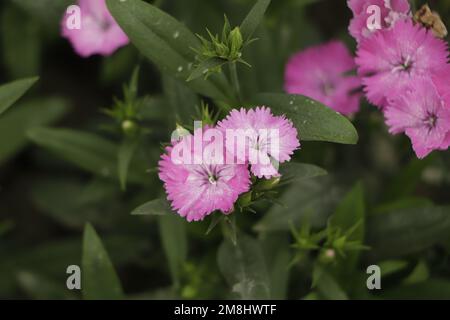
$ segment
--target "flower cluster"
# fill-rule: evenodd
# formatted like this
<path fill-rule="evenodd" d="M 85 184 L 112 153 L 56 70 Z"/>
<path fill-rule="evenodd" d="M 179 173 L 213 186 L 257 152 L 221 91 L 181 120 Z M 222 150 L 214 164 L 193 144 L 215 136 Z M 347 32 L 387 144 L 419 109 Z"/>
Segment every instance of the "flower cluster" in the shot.
<path fill-rule="evenodd" d="M 446 150 L 450 144 L 450 102 L 449 95 L 450 91 L 448 49 L 446 42 L 436 37 L 432 31 L 413 21 L 407 0 L 349 0 L 348 4 L 354 13 L 354 17 L 350 25 L 350 32 L 358 42 L 356 63 L 362 82 L 367 99 L 382 110 L 392 134 L 404 133 L 411 139 L 414 151 L 419 158 L 423 158 L 434 150 Z M 382 29 L 368 31 L 366 25 L 367 13 L 366 9 L 371 5 L 378 5 L 382 10 Z"/>
<path fill-rule="evenodd" d="M 206 127 L 194 129 L 194 135 L 188 134 L 175 141 L 166 149 L 159 162 L 159 177 L 164 182 L 164 186 L 173 209 L 189 221 L 198 221 L 215 211 L 220 211 L 225 214 L 231 213 L 238 198 L 241 194 L 249 191 L 251 183 L 251 173 L 260 178 L 268 178 L 280 176 L 274 162 L 282 163 L 289 160 L 294 151 L 300 147 L 297 132 L 290 121 L 283 116 L 274 116 L 269 108 L 263 107 L 248 110 L 244 109 L 234 110 L 223 120 L 219 122 L 216 127 Z M 226 161 L 230 152 L 235 154 L 234 148 L 229 150 L 230 143 L 217 138 L 216 130 L 223 132 L 230 130 L 246 130 L 254 133 L 246 137 L 246 145 L 250 149 L 241 156 L 237 155 L 238 161 Z M 258 134 L 259 129 L 271 130 L 276 129 L 279 134 L 276 142 L 277 146 L 277 153 L 273 152 L 273 141 L 266 136 Z M 252 163 L 248 157 L 252 151 L 256 152 L 260 158 L 269 160 L 266 164 Z M 180 156 L 194 161 L 174 161 L 180 149 L 184 154 Z M 196 140 L 195 136 L 203 136 L 201 140 Z"/>

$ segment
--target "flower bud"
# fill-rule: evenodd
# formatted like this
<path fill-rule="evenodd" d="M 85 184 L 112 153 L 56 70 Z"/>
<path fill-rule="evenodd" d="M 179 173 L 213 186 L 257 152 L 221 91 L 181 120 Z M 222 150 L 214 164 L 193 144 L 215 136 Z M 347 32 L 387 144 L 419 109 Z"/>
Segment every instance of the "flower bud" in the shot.
<path fill-rule="evenodd" d="M 243 44 L 243 39 L 239 27 L 235 27 L 230 33 L 229 37 L 230 47 L 230 58 L 233 60 L 239 59 L 241 55 L 241 51 Z"/>
<path fill-rule="evenodd" d="M 126 120 L 122 122 L 122 129 L 125 135 L 129 136 L 133 136 L 139 131 L 139 127 L 134 121 L 130 120 Z"/>

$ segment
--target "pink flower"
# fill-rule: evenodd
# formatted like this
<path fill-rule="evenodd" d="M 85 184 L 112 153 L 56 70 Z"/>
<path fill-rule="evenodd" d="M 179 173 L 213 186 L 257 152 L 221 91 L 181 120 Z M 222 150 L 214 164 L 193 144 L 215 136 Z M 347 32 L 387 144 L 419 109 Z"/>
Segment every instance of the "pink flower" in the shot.
<path fill-rule="evenodd" d="M 377 29 L 371 31 L 368 27 L 369 18 L 373 15 L 373 12 L 367 12 L 368 6 L 375 5 L 380 8 L 380 24 L 381 29 L 387 29 L 393 26 L 398 20 L 405 19 L 411 19 L 410 10 L 410 6 L 408 0 L 348 0 L 348 5 L 355 17 L 350 21 L 349 31 L 352 36 L 359 42 L 365 38 L 370 37 Z"/>
<path fill-rule="evenodd" d="M 420 78 L 426 77 L 446 66 L 448 59 L 447 43 L 434 37 L 432 33 L 410 21 L 398 21 L 392 29 L 379 31 L 370 38 L 362 41 L 358 49 L 356 61 L 368 100 L 382 109 L 386 104 L 388 99 L 401 95 L 405 89 Z"/>
<path fill-rule="evenodd" d="M 356 68 L 353 57 L 343 43 L 337 41 L 333 41 L 322 45 L 309 48 L 294 55 L 289 61 L 286 67 L 285 74 L 285 89 L 288 93 L 297 94 L 301 94 L 312 98 L 330 107 L 336 111 L 346 114 L 350 114 L 355 112 L 359 109 L 359 105 L 361 94 L 356 92 L 361 85 L 360 79 L 356 76 L 348 75 L 349 72 Z"/>
<path fill-rule="evenodd" d="M 195 140 L 192 135 L 188 135 L 166 148 L 166 153 L 162 155 L 159 165 L 159 177 L 164 183 L 164 187 L 173 208 L 180 216 L 185 217 L 189 222 L 202 220 L 206 216 L 219 209 L 226 215 L 233 210 L 233 206 L 240 194 L 249 190 L 250 184 L 250 177 L 247 165 L 239 164 L 224 164 L 225 151 L 219 156 L 221 164 L 208 160 L 207 153 L 208 148 L 218 148 L 223 151 L 223 141 L 212 139 L 208 142 L 202 141 L 202 148 L 195 148 Z M 178 146 L 189 153 L 191 161 L 181 162 L 174 161 L 175 157 L 173 154 Z M 194 159 L 201 159 L 200 164 L 195 164 Z M 196 129 L 204 131 L 205 136 L 209 129 Z"/>
<path fill-rule="evenodd" d="M 106 5 L 105 0 L 78 0 L 78 4 L 80 8 L 81 16 L 81 29 L 69 29 L 67 22 L 69 17 L 67 13 L 62 20 L 62 36 L 68 39 L 71 43 L 75 51 L 82 57 L 88 57 L 95 54 L 98 54 L 106 56 L 110 55 L 119 48 L 129 43 L 129 39 L 116 22 L 109 12 Z"/>
<path fill-rule="evenodd" d="M 449 63 L 438 70 L 434 72 L 431 76 L 433 82 L 438 92 L 441 96 L 450 96 L 450 67 Z"/>
<path fill-rule="evenodd" d="M 411 139 L 414 151 L 419 158 L 423 158 L 429 154 L 432 150 L 444 150 L 448 148 L 450 144 L 450 96 L 443 97 L 439 95 L 436 87 L 430 79 L 417 79 L 403 94 L 396 98 L 391 100 L 385 111 L 386 122 L 390 128 L 390 132 L 394 134 L 404 132 Z"/>
<path fill-rule="evenodd" d="M 300 147 L 300 143 L 297 137 L 297 131 L 293 126 L 292 122 L 287 119 L 283 116 L 274 116 L 269 108 L 263 107 L 258 107 L 254 109 L 247 110 L 243 108 L 239 110 L 234 110 L 223 120 L 218 123 L 218 127 L 225 132 L 227 151 L 240 162 L 249 162 L 251 166 L 251 170 L 254 175 L 260 178 L 264 177 L 267 178 L 279 176 L 277 165 L 274 162 L 282 163 L 289 160 L 294 151 Z M 234 137 L 230 137 L 229 132 L 237 133 L 239 137 L 243 137 L 246 148 L 245 153 L 240 153 L 236 146 Z M 252 155 L 257 155 L 257 159 L 252 159 Z"/>

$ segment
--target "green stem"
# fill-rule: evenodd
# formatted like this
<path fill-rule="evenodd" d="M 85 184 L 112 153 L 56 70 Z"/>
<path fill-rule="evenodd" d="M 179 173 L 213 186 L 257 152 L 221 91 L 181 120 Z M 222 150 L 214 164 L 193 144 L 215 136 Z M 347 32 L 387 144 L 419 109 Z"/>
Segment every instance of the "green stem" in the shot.
<path fill-rule="evenodd" d="M 231 78 L 231 81 L 238 99 L 239 104 L 241 102 L 242 102 L 241 96 L 241 92 L 239 80 L 237 71 L 237 67 L 236 62 L 230 62 L 229 66 Z"/>

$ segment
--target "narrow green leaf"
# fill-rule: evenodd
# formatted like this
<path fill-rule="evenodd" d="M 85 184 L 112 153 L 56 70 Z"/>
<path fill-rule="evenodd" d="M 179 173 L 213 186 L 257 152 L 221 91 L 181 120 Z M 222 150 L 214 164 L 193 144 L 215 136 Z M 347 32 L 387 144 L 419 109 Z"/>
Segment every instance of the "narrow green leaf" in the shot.
<path fill-rule="evenodd" d="M 300 140 L 309 141 L 325 141 L 346 144 L 356 144 L 358 140 L 358 135 L 356 130 L 347 118 L 320 103 L 306 97 L 298 95 L 278 94 L 265 93 L 259 94 L 252 100 L 255 105 L 264 105 L 270 107 L 274 113 L 283 114 L 293 122 L 298 131 Z"/>
<path fill-rule="evenodd" d="M 107 299 L 108 300 L 123 299 L 124 297 L 119 278 L 118 278 L 111 261 L 101 241 L 93 227 L 89 223 L 84 228 L 82 263 L 82 291 L 84 299 L 89 300 Z"/>
<path fill-rule="evenodd" d="M 175 214 L 168 214 L 159 217 L 159 227 L 161 239 L 166 257 L 169 263 L 169 266 L 173 282 L 175 287 L 179 289 L 181 273 L 187 256 L 187 244 L 186 221 L 177 215 Z"/>
<path fill-rule="evenodd" d="M 196 36 L 181 23 L 171 16 L 156 7 L 141 0 L 129 0 L 125 1 L 115 0 L 107 0 L 107 4 L 110 11 L 118 23 L 128 36 L 132 42 L 141 52 L 145 56 L 152 61 L 163 71 L 183 81 L 187 79 L 192 71 L 194 60 L 195 62 L 195 53 L 192 49 L 200 46 L 200 42 Z M 227 101 L 231 91 L 224 75 L 212 75 L 208 80 L 198 79 L 187 84 L 197 92 L 206 96 L 223 101 Z"/>
<path fill-rule="evenodd" d="M 361 245 L 364 243 L 365 225 L 365 214 L 364 193 L 362 183 L 357 183 L 345 196 L 337 208 L 335 213 L 331 216 L 329 222 L 330 226 L 337 227 L 341 229 L 344 232 L 357 226 L 352 233 L 347 239 L 349 241 L 359 241 Z M 348 273 L 355 268 L 359 258 L 359 251 L 348 252 L 344 262 L 342 262 L 344 271 Z"/>
<path fill-rule="evenodd" d="M 258 0 L 246 17 L 240 26 L 240 30 L 245 41 L 249 41 L 253 35 L 257 28 L 261 22 L 267 9 L 271 2 L 271 0 Z"/>
<path fill-rule="evenodd" d="M 68 290 L 65 282 L 57 282 L 35 273 L 26 271 L 20 271 L 17 276 L 20 287 L 26 292 L 29 298 L 36 300 L 73 300 L 77 298 L 74 292 Z"/>
<path fill-rule="evenodd" d="M 219 58 L 212 58 L 202 62 L 197 66 L 195 68 L 192 72 L 187 80 L 187 81 L 191 81 L 195 80 L 200 77 L 205 77 L 210 71 L 220 67 L 224 65 L 227 61 Z"/>
<path fill-rule="evenodd" d="M 319 292 L 325 299 L 334 300 L 348 300 L 348 296 L 343 290 L 338 283 L 333 277 L 333 276 L 320 266 L 316 265 L 313 272 L 313 286 L 317 288 Z"/>
<path fill-rule="evenodd" d="M 183 83 L 179 81 L 173 77 L 169 75 L 163 75 L 162 77 L 163 89 L 165 97 L 171 112 L 170 111 L 171 116 L 174 115 L 174 118 L 170 121 L 182 124 L 186 123 L 189 125 L 193 125 L 190 122 L 194 117 L 196 113 L 196 108 L 200 103 L 198 96 L 188 87 Z"/>
<path fill-rule="evenodd" d="M 40 243 L 36 245 L 29 245 L 26 250 L 17 250 L 14 248 L 8 248 L 8 250 L 2 250 L 2 256 L 6 255 L 9 259 L 0 259 L 0 296 L 7 296 L 11 291 L 15 292 L 18 290 L 17 285 L 17 273 L 23 270 L 41 275 L 65 285 L 67 278 L 65 271 L 68 266 L 81 261 L 80 237 L 74 238 L 63 238 L 56 241 Z M 148 248 L 148 244 L 142 240 L 142 237 L 118 235 L 110 235 L 103 238 L 105 246 L 107 247 L 112 260 L 116 266 L 120 266 L 131 261 L 136 261 Z"/>
<path fill-rule="evenodd" d="M 121 187 L 122 190 L 126 190 L 127 177 L 129 168 L 133 155 L 136 150 L 138 145 L 138 141 L 136 140 L 125 139 L 120 146 L 118 152 L 118 174 Z"/>
<path fill-rule="evenodd" d="M 28 78 L 19 80 L 5 84 L 0 87 L 0 116 L 4 112 L 22 96 L 38 79 L 36 76 L 32 78 Z"/>
<path fill-rule="evenodd" d="M 367 234 L 368 244 L 372 249 L 367 253 L 372 260 L 402 256 L 423 250 L 446 238 L 450 232 L 450 206 L 441 207 L 429 206 L 429 207 L 404 209 L 382 214 L 373 215 L 369 217 L 367 225 Z"/>
<path fill-rule="evenodd" d="M 32 128 L 39 126 L 47 125 L 56 121 L 66 114 L 69 109 L 67 101 L 59 98 L 44 98 L 42 99 L 32 100 L 25 103 L 20 103 L 4 115 L 0 117 L 0 165 L 8 160 L 27 145 L 28 140 L 26 136 L 26 131 Z"/>
<path fill-rule="evenodd" d="M 291 162 L 284 164 L 280 165 L 280 171 L 279 169 L 281 175 L 284 180 L 295 181 L 326 175 L 328 173 L 323 169 L 314 165 L 295 162 Z"/>
<path fill-rule="evenodd" d="M 116 177 L 117 167 L 117 146 L 108 140 L 94 134 L 68 129 L 38 128 L 33 128 L 27 132 L 28 137 L 37 144 L 56 154 L 66 161 L 83 169 L 103 177 Z M 128 176 L 130 181 L 135 182 L 144 182 L 145 178 L 145 169 L 133 167 L 133 171 L 129 172 Z"/>
<path fill-rule="evenodd" d="M 342 192 L 341 188 L 331 183 L 328 178 L 307 179 L 294 182 L 280 197 L 279 201 L 283 206 L 276 205 L 272 206 L 265 216 L 253 227 L 257 232 L 268 231 L 286 231 L 290 229 L 290 222 L 297 226 L 301 225 L 306 219 L 310 222 L 313 227 L 325 227 L 327 218 L 332 214 L 338 202 L 342 196 Z"/>
<path fill-rule="evenodd" d="M 237 239 L 237 244 L 235 245 L 228 239 L 223 242 L 220 247 L 218 253 L 218 262 L 219 268 L 232 289 L 232 292 L 236 294 L 242 299 L 270 299 L 270 282 L 262 251 L 259 242 L 248 236 L 240 234 Z"/>
<path fill-rule="evenodd" d="M 380 294 L 381 298 L 386 299 L 398 299 L 409 300 L 413 299 L 415 300 L 419 299 L 440 300 L 444 299 L 446 300 L 450 299 L 450 280 L 443 278 L 432 278 L 426 281 L 414 284 L 404 285 L 398 286 L 394 288 L 382 290 Z"/>
<path fill-rule="evenodd" d="M 405 167 L 401 168 L 400 172 L 397 172 L 394 178 L 386 189 L 383 196 L 384 200 L 387 201 L 397 200 L 411 195 L 414 191 L 422 178 L 422 173 L 435 159 L 434 153 L 424 159 L 412 159 Z"/>
<path fill-rule="evenodd" d="M 154 215 L 161 216 L 171 214 L 173 213 L 171 207 L 170 209 L 170 205 L 166 199 L 155 199 L 144 204 L 133 210 L 131 214 L 134 215 Z"/>

